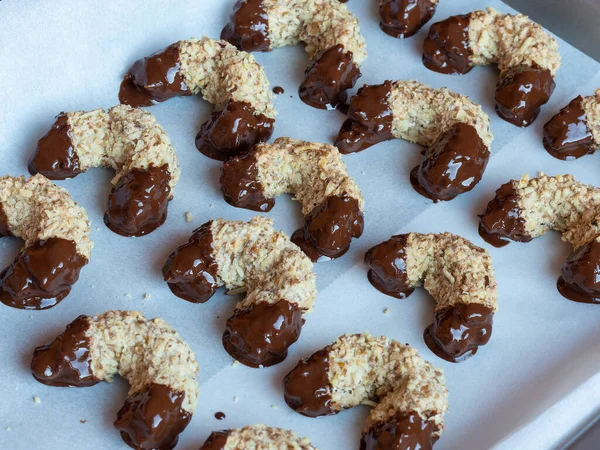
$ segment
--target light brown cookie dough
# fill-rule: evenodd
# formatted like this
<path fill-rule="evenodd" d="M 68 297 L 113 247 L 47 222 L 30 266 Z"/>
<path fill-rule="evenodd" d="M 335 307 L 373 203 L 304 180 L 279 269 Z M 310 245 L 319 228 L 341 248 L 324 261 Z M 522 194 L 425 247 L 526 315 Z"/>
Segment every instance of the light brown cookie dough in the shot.
<path fill-rule="evenodd" d="M 67 326 L 66 330 L 50 344 L 36 348 L 31 365 L 33 376 L 42 383 L 52 386 L 65 386 L 86 387 L 105 381 L 111 382 L 115 374 L 125 378 L 130 384 L 128 397 L 114 424 L 127 444 L 137 449 L 171 449 L 176 445 L 179 433 L 183 431 L 189 422 L 196 406 L 198 391 L 197 375 L 198 367 L 194 354 L 173 328 L 160 318 L 148 320 L 141 313 L 133 311 L 110 311 L 93 317 L 80 316 Z"/>
<path fill-rule="evenodd" d="M 507 239 L 522 242 L 527 242 L 552 230 L 562 232 L 562 240 L 573 245 L 574 249 L 562 268 L 561 275 L 558 281 L 558 288 L 562 295 L 571 300 L 590 303 L 600 303 L 600 282 L 597 276 L 600 266 L 600 188 L 577 182 L 572 175 L 548 176 L 541 173 L 539 177 L 530 178 L 526 175 L 519 180 L 512 180 L 499 188 L 494 199 L 490 202 L 480 219 L 479 233 L 490 244 L 500 247 L 508 243 Z"/>
<path fill-rule="evenodd" d="M 69 294 L 72 286 L 78 279 L 81 268 L 89 262 L 93 245 L 89 237 L 90 231 L 90 223 L 84 209 L 76 204 L 65 189 L 56 185 L 42 175 L 36 175 L 27 180 L 23 177 L 0 176 L 0 236 L 14 236 L 24 240 L 25 244 L 11 265 L 0 273 L 0 301 L 9 306 L 24 309 L 45 309 L 54 306 Z"/>
<path fill-rule="evenodd" d="M 301 414 L 311 417 L 334 414 L 361 404 L 373 406 L 362 434 L 361 449 L 374 450 L 387 443 L 386 448 L 402 448 L 401 443 L 411 442 L 415 445 L 409 448 L 430 448 L 441 435 L 444 429 L 444 415 L 448 408 L 447 391 L 442 371 L 423 359 L 414 348 L 383 336 L 377 337 L 366 334 L 343 335 L 332 344 L 304 359 L 285 377 L 284 386 L 285 400 L 290 407 Z"/>
<path fill-rule="evenodd" d="M 240 0 L 235 3 L 230 21 L 222 31 L 221 38 L 230 42 L 242 50 L 251 51 L 269 51 L 273 49 L 302 42 L 306 43 L 306 50 L 312 63 L 305 72 L 305 79 L 299 90 L 300 98 L 306 103 L 314 107 L 325 109 L 333 108 L 344 99 L 344 91 L 353 87 L 360 74 L 360 66 L 367 56 L 365 40 L 361 34 L 358 21 L 344 3 L 337 0 Z"/>
<path fill-rule="evenodd" d="M 452 199 L 462 193 L 470 191 L 480 181 L 488 161 L 493 137 L 490 131 L 490 119 L 480 106 L 474 103 L 466 96 L 452 92 L 446 88 L 436 89 L 415 81 L 387 81 L 380 85 L 365 85 L 351 100 L 347 119 L 343 124 L 335 143 L 342 153 L 351 153 L 361 151 L 375 144 L 394 138 L 400 138 L 426 147 L 425 157 L 421 164 L 411 171 L 411 183 L 417 192 L 435 201 Z"/>
<path fill-rule="evenodd" d="M 449 233 L 435 234 L 408 233 L 394 236 L 369 250 L 364 259 L 369 268 L 368 278 L 372 285 L 385 294 L 402 299 L 410 295 L 416 287 L 423 286 L 436 301 L 433 324 L 426 329 L 424 334 L 425 342 L 436 355 L 453 362 L 459 362 L 475 354 L 479 345 L 485 345 L 491 337 L 493 316 L 497 309 L 497 287 L 491 257 L 487 251 L 474 245 L 466 239 Z"/>
<path fill-rule="evenodd" d="M 172 191 L 181 175 L 175 151 L 165 131 L 158 123 L 153 115 L 143 110 L 120 104 L 108 110 L 99 109 L 88 111 L 61 113 L 52 128 L 38 143 L 37 151 L 30 161 L 29 170 L 32 174 L 40 173 L 52 179 L 71 178 L 93 167 L 108 167 L 116 171 L 104 221 L 112 231 L 125 236 L 140 236 L 152 232 L 166 220 L 168 201 L 174 197 Z"/>
<path fill-rule="evenodd" d="M 600 89 L 596 89 L 594 95 L 585 97 L 579 96 L 574 99 L 548 122 L 544 126 L 543 144 L 546 150 L 553 156 L 560 159 L 575 159 L 585 155 L 593 153 L 600 148 Z"/>
<path fill-rule="evenodd" d="M 237 304 L 233 315 L 228 319 L 223 339 L 223 345 L 229 354 L 242 363 L 252 367 L 264 367 L 276 364 L 284 360 L 288 349 L 299 337 L 303 321 L 302 315 L 311 310 L 316 297 L 316 284 L 311 261 L 284 233 L 275 231 L 271 220 L 258 216 L 247 222 L 230 221 L 219 219 L 209 221 L 196 230 L 187 243 L 174 251 L 169 257 L 163 269 L 164 279 L 174 294 L 191 302 L 200 303 L 206 302 L 220 286 L 224 286 L 232 293 L 245 293 L 245 297 Z"/>
<path fill-rule="evenodd" d="M 337 148 L 328 144 L 314 143 L 286 138 L 279 138 L 270 144 L 259 144 L 243 155 L 226 161 L 221 170 L 221 187 L 226 201 L 234 206 L 259 211 L 269 211 L 275 204 L 275 197 L 287 193 L 293 194 L 295 199 L 300 202 L 305 220 L 304 227 L 295 232 L 291 239 L 314 261 L 335 258 L 343 255 L 349 248 L 352 238 L 361 237 L 364 225 L 364 200 L 356 183 L 350 176 Z"/>
<path fill-rule="evenodd" d="M 246 150 L 256 143 L 268 140 L 272 133 L 276 112 L 273 104 L 274 96 L 263 68 L 250 53 L 240 51 L 226 41 L 204 38 L 182 40 L 148 57 L 138 60 L 129 71 L 122 82 L 119 96 L 120 102 L 134 106 L 149 106 L 176 96 L 199 95 L 216 107 L 210 119 L 203 124 L 196 138 L 196 147 L 207 156 L 222 160 Z"/>
<path fill-rule="evenodd" d="M 556 40 L 540 26 L 522 14 L 513 15 L 500 13 L 491 7 L 486 10 L 479 10 L 463 15 L 454 16 L 432 25 L 428 36 L 424 43 L 423 60 L 425 66 L 432 70 L 443 73 L 467 73 L 476 65 L 497 64 L 500 71 L 500 80 L 497 85 L 495 96 L 497 113 L 501 118 L 518 126 L 529 126 L 539 114 L 540 107 L 548 101 L 555 87 L 554 78 L 561 64 L 561 60 Z"/>
<path fill-rule="evenodd" d="M 279 428 L 268 427 L 261 424 L 247 426 L 243 428 L 230 430 L 225 430 L 212 433 L 199 450 L 318 450 L 311 443 L 308 438 L 300 438 L 292 431 Z"/>

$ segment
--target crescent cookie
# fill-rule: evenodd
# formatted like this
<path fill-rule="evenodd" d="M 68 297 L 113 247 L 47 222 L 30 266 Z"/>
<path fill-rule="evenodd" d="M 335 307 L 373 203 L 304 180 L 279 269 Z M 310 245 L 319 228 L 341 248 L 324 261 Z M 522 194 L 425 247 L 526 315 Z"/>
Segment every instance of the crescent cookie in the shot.
<path fill-rule="evenodd" d="M 520 242 L 527 242 L 552 230 L 562 233 L 562 240 L 571 244 L 574 249 L 562 267 L 557 285 L 559 292 L 565 297 L 576 302 L 600 303 L 600 280 L 598 276 L 600 264 L 600 188 L 577 182 L 572 175 L 549 176 L 541 174 L 536 178 L 529 178 L 526 174 L 519 180 L 512 180 L 500 187 L 480 218 L 479 233 L 485 241 L 500 248 L 508 243 L 507 239 Z"/>
<path fill-rule="evenodd" d="M 361 151 L 377 143 L 394 138 L 401 138 L 426 147 L 422 163 L 413 169 L 410 176 L 413 187 L 422 195 L 435 201 L 452 199 L 458 195 L 471 190 L 480 180 L 487 165 L 493 136 L 490 131 L 490 119 L 480 106 L 474 103 L 466 96 L 452 92 L 446 88 L 435 89 L 415 81 L 386 81 L 381 85 L 364 85 L 351 100 L 347 119 L 343 124 L 335 143 L 343 154 Z"/>
<path fill-rule="evenodd" d="M 256 424 L 237 429 L 220 431 L 212 433 L 199 450 L 318 450 L 313 446 L 308 438 L 300 438 L 293 432 L 285 429 L 268 427 L 261 424 Z"/>
<path fill-rule="evenodd" d="M 416 33 L 431 19 L 435 12 L 439 0 L 379 0 L 380 28 L 387 34 L 393 37 L 400 38 L 407 38 L 412 36 Z"/>
<path fill-rule="evenodd" d="M 70 293 L 72 285 L 77 282 L 81 268 L 89 262 L 93 245 L 90 239 L 90 223 L 85 210 L 74 202 L 67 190 L 54 184 L 42 175 L 36 175 L 27 180 L 23 177 L 0 176 L 0 237 L 11 236 L 22 238 L 26 243 L 11 265 L 0 272 L 0 301 L 8 306 L 23 309 L 46 309 L 54 306 Z"/>
<path fill-rule="evenodd" d="M 593 153 L 600 148 L 600 89 L 596 89 L 594 95 L 585 97 L 579 96 L 574 99 L 548 122 L 544 126 L 543 144 L 546 150 L 553 156 L 560 159 L 575 159 L 585 155 Z"/>
<path fill-rule="evenodd" d="M 500 79 L 497 84 L 495 93 L 496 111 L 501 118 L 517 126 L 525 127 L 531 124 L 539 114 L 540 107 L 548 101 L 555 87 L 554 77 L 561 64 L 561 59 L 556 40 L 538 24 L 521 14 L 513 15 L 500 13 L 491 7 L 486 10 L 479 10 L 463 15 L 452 16 L 445 20 L 432 25 L 423 47 L 423 62 L 426 67 L 437 72 L 466 74 L 476 65 L 497 64 L 500 71 Z"/>
<path fill-rule="evenodd" d="M 35 349 L 31 366 L 32 374 L 39 382 L 51 386 L 88 387 L 103 381 L 111 382 L 116 374 L 124 378 L 130 383 L 128 398 L 118 414 L 114 424 L 127 444 L 137 449 L 172 449 L 176 444 L 180 433 L 186 428 L 195 410 L 198 392 L 197 374 L 198 366 L 194 354 L 173 328 L 160 318 L 148 320 L 141 313 L 133 311 L 108 311 L 95 317 L 80 316 L 68 325 L 65 331 L 49 344 Z"/>
<path fill-rule="evenodd" d="M 215 110 L 208 121 L 202 125 L 196 137 L 196 145 L 199 151 L 211 158 L 224 160 L 247 149 L 256 143 L 268 140 L 272 134 L 276 112 L 273 105 L 274 96 L 263 68 L 249 53 L 238 50 L 227 42 L 204 37 L 200 39 L 181 40 L 158 52 L 136 61 L 125 76 L 120 88 L 119 101 L 132 106 L 149 106 L 177 96 L 198 95 L 215 106 Z"/>
<path fill-rule="evenodd" d="M 225 200 L 232 205 L 257 211 L 269 211 L 275 205 L 275 197 L 285 193 L 290 193 L 302 204 L 302 213 L 305 217 L 305 225 L 293 234 L 291 240 L 299 246 L 313 261 L 336 258 L 343 255 L 349 248 L 352 238 L 361 237 L 364 226 L 364 201 L 358 186 L 350 176 L 337 148 L 326 144 L 314 143 L 286 138 L 279 138 L 270 144 L 259 144 L 243 155 L 226 161 L 222 167 L 220 181 Z"/>
<path fill-rule="evenodd" d="M 164 279 L 173 293 L 179 297 L 194 303 L 205 303 L 221 285 L 236 293 L 245 293 L 245 297 L 238 303 L 232 316 L 228 319 L 222 341 L 226 351 L 235 359 L 250 367 L 268 367 L 286 359 L 288 349 L 299 337 L 304 320 L 303 314 L 312 310 L 316 295 L 316 282 L 311 261 L 284 233 L 275 231 L 271 220 L 258 216 L 249 222 L 229 221 L 221 219 L 211 220 L 195 230 L 188 243 L 179 247 L 169 257 L 163 268 Z"/>
<path fill-rule="evenodd" d="M 345 90 L 352 88 L 361 75 L 360 66 L 367 56 L 365 40 L 361 34 L 358 20 L 345 4 L 337 0 L 238 0 L 234 6 L 230 21 L 223 30 L 220 36 L 242 50 L 251 51 L 268 51 L 277 48 L 304 42 L 309 57 L 312 61 L 304 75 L 304 80 L 299 89 L 299 96 L 308 105 L 322 109 L 332 109 L 345 100 Z"/>
<path fill-rule="evenodd" d="M 362 433 L 360 448 L 364 450 L 373 450 L 385 448 L 430 448 L 441 435 L 444 429 L 444 416 L 448 408 L 447 392 L 443 373 L 419 355 L 416 349 L 383 336 L 377 337 L 365 334 L 343 335 L 332 344 L 302 360 L 284 379 L 284 393 L 286 403 L 300 414 L 310 417 L 336 414 L 342 410 L 362 404 L 373 406 Z"/>
<path fill-rule="evenodd" d="M 118 105 L 107 110 L 99 109 L 88 111 L 61 113 L 48 133 L 39 140 L 36 152 L 29 162 L 29 170 L 32 174 L 40 173 L 51 179 L 71 178 L 93 167 L 109 167 L 117 172 L 112 180 L 113 188 L 109 196 L 107 210 L 104 217 L 105 224 L 114 232 L 124 236 L 140 236 L 150 233 L 163 224 L 167 215 L 168 202 L 173 196 L 172 191 L 181 175 L 175 151 L 168 136 L 152 114 L 126 105 Z"/>
<path fill-rule="evenodd" d="M 488 343 L 492 332 L 493 316 L 497 309 L 497 286 L 491 257 L 487 251 L 474 245 L 466 239 L 449 233 L 435 234 L 408 233 L 394 236 L 366 252 L 365 261 L 369 268 L 368 278 L 372 285 L 385 294 L 402 299 L 408 297 L 416 287 L 423 286 L 435 300 L 434 321 L 425 331 L 424 338 L 429 348 L 438 356 L 452 362 L 460 362 L 475 354 L 479 346 Z"/>

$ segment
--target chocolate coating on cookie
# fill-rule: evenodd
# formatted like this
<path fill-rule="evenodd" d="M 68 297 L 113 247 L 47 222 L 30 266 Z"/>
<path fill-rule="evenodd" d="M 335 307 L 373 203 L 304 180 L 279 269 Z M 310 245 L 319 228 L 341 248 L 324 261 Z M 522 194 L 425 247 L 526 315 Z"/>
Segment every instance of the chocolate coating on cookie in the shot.
<path fill-rule="evenodd" d="M 227 41 L 238 48 L 242 50 L 250 52 L 259 51 L 270 51 L 270 41 L 268 35 L 268 20 L 267 13 L 263 4 L 263 0 L 237 0 L 233 8 L 233 11 L 230 17 L 230 22 L 222 29 L 220 38 Z"/>
<path fill-rule="evenodd" d="M 224 430 L 222 431 L 218 431 L 212 432 L 204 443 L 199 450 L 226 450 L 227 440 L 231 432 L 230 430 Z"/>
<path fill-rule="evenodd" d="M 11 236 L 12 234 L 10 231 L 7 216 L 1 203 L 0 204 L 0 237 Z"/>
<path fill-rule="evenodd" d="M 597 239 L 580 247 L 572 252 L 562 267 L 561 271 L 561 275 L 557 283 L 558 290 L 562 295 L 570 300 L 578 302 L 600 304 L 600 243 Z"/>
<path fill-rule="evenodd" d="M 270 211 L 275 204 L 275 200 L 271 198 L 266 198 L 264 194 L 264 188 L 259 180 L 258 167 L 258 162 L 255 153 L 247 153 L 231 159 L 223 164 L 221 171 L 220 183 L 224 198 L 227 202 L 233 206 L 258 211 Z"/>
<path fill-rule="evenodd" d="M 430 28 L 429 33 L 423 44 L 423 63 L 429 69 L 440 73 L 449 74 L 464 74 L 468 72 L 472 69 L 471 58 L 472 53 L 469 42 L 469 29 L 470 19 L 469 15 L 456 15 L 434 24 Z"/>
<path fill-rule="evenodd" d="M 402 37 L 407 38 L 413 35 L 420 30 L 423 25 L 429 21 L 435 12 L 437 4 L 437 0 L 382 0 L 379 5 L 380 23 L 380 28 L 390 36 L 399 38 Z"/>
<path fill-rule="evenodd" d="M 557 114 L 544 125 L 544 129 L 543 144 L 548 153 L 556 158 L 566 160 L 579 158 L 587 154 L 593 153 L 596 148 L 595 141 L 589 126 L 586 112 L 582 104 L 583 100 L 582 96 L 578 96 L 573 100 Z"/>
<path fill-rule="evenodd" d="M 163 224 L 167 216 L 167 207 L 171 192 L 169 184 L 171 177 L 167 165 L 160 167 L 150 167 L 146 170 L 134 169 L 120 179 L 112 190 L 108 200 L 108 207 L 104 217 L 104 221 L 108 228 L 118 234 L 125 236 L 142 236 L 151 232 Z"/>
<path fill-rule="evenodd" d="M 274 120 L 269 118 L 262 114 L 258 114 L 251 105 L 245 102 L 229 101 L 222 110 L 213 112 L 210 119 L 203 124 L 196 137 L 195 143 L 198 150 L 205 155 L 213 159 L 224 161 L 250 149 L 255 144 L 269 140 L 274 130 Z"/>
<path fill-rule="evenodd" d="M 393 236 L 388 240 L 370 249 L 365 255 L 365 263 L 370 268 L 367 275 L 371 284 L 381 292 L 388 295 L 401 299 L 408 297 L 414 291 L 414 287 L 410 286 L 407 278 L 406 265 L 406 248 L 408 235 L 402 234 Z"/>
<path fill-rule="evenodd" d="M 45 174 L 47 178 L 55 180 L 70 178 L 75 176 L 82 172 L 80 165 L 79 157 L 74 150 L 67 117 L 65 113 L 58 115 L 54 124 L 47 134 L 39 140 L 37 150 L 35 154 L 29 162 L 28 169 L 31 174 L 41 173 Z"/>
<path fill-rule="evenodd" d="M 362 433 L 360 445 L 360 450 L 431 450 L 438 437 L 433 434 L 437 431 L 434 423 L 422 419 L 416 412 L 412 411 L 406 413 L 399 410 L 394 416 L 387 420 L 376 423 Z"/>
<path fill-rule="evenodd" d="M 89 262 L 86 258 L 78 254 L 76 244 L 70 240 L 55 238 L 51 238 L 47 240 L 38 241 L 22 250 L 11 265 L 0 273 L 0 301 L 8 306 L 21 309 L 33 309 L 37 310 L 50 308 L 56 305 L 69 294 L 73 285 L 77 282 L 81 268 Z"/>

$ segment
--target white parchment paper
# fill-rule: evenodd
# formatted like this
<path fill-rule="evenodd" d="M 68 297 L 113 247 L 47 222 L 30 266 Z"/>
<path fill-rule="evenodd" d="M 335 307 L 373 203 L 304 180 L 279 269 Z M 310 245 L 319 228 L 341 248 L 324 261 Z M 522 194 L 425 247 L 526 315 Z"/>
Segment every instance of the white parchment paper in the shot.
<path fill-rule="evenodd" d="M 293 429 L 323 450 L 356 449 L 368 408 L 361 407 L 322 419 L 307 419 L 288 409 L 282 398 L 282 378 L 298 361 L 347 332 L 383 334 L 418 347 L 422 355 L 444 369 L 450 393 L 450 410 L 438 449 L 547 448 L 559 445 L 600 407 L 600 397 L 591 382 L 600 369 L 600 307 L 569 302 L 558 294 L 554 284 L 569 249 L 556 234 L 499 249 L 491 248 L 477 236 L 477 217 L 502 183 L 526 173 L 572 173 L 583 182 L 599 184 L 600 157 L 594 154 L 569 163 L 549 157 L 541 145 L 542 125 L 577 94 L 590 95 L 600 84 L 600 65 L 563 42 L 559 43 L 563 61 L 554 95 L 531 128 L 519 129 L 499 119 L 493 111 L 493 91 L 498 72 L 493 67 L 477 68 L 465 76 L 440 75 L 421 65 L 421 45 L 429 26 L 407 41 L 392 39 L 378 29 L 377 0 L 352 0 L 347 4 L 358 16 L 370 51 L 358 86 L 394 79 L 416 79 L 436 87 L 446 86 L 479 102 L 492 119 L 493 155 L 482 182 L 471 192 L 451 202 L 434 205 L 411 190 L 408 173 L 421 159 L 418 147 L 398 140 L 380 144 L 359 154 L 343 157 L 366 197 L 365 233 L 342 259 L 317 265 L 319 294 L 314 313 L 307 317 L 302 335 L 284 363 L 262 371 L 234 365 L 220 344 L 222 332 L 236 300 L 219 292 L 205 305 L 194 305 L 171 295 L 159 272 L 170 251 L 187 240 L 193 229 L 212 218 L 249 219 L 254 213 L 224 203 L 218 185 L 219 163 L 203 156 L 194 148 L 194 135 L 212 108 L 198 98 L 175 99 L 150 108 L 172 138 L 183 170 L 165 225 L 146 238 L 123 238 L 107 230 L 102 221 L 112 174 L 107 170 L 93 170 L 74 179 L 61 182 L 86 209 L 93 223 L 94 253 L 69 297 L 54 309 L 35 313 L 0 306 L 0 449 L 126 448 L 112 424 L 128 390 L 123 380 L 86 389 L 51 388 L 38 383 L 30 376 L 29 365 L 33 349 L 57 336 L 77 315 L 98 313 L 110 309 L 138 309 L 148 317 L 161 316 L 174 326 L 194 350 L 200 363 L 200 395 L 196 414 L 180 440 L 179 449 L 198 449 L 212 430 L 262 423 Z M 22 1 L 0 0 L 0 174 L 22 175 L 38 139 L 47 132 L 57 113 L 116 105 L 120 79 L 133 62 L 180 39 L 205 35 L 218 38 L 234 0 Z M 433 301 L 420 289 L 403 302 L 381 294 L 369 285 L 362 260 L 365 250 L 394 234 L 406 232 L 456 232 L 491 251 L 498 280 L 500 309 L 495 318 L 492 340 L 472 359 L 457 366 L 435 357 L 423 343 L 422 332 L 432 319 Z M 296 91 L 308 60 L 300 46 L 256 55 L 265 68 L 272 84 L 286 89 L 277 99 L 276 135 L 330 143 L 345 118 L 340 113 L 315 110 L 299 101 Z M 442 0 L 433 21 L 490 5 L 508 13 L 512 10 L 499 1 Z M 287 198 L 280 198 L 271 214 L 276 226 L 290 234 L 301 225 L 300 208 Z M 18 240 L 5 238 L 0 244 L 0 267 L 8 265 L 22 244 Z M 223 411 L 227 419 L 218 422 L 213 414 Z M 192 213 L 192 224 L 183 219 L 186 212 Z"/>

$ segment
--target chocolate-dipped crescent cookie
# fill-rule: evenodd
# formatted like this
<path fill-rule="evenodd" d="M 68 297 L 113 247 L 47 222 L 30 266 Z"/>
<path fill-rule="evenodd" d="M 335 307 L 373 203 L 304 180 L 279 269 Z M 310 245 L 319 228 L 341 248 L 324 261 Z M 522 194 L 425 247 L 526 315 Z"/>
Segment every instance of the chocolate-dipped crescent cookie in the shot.
<path fill-rule="evenodd" d="M 364 259 L 369 268 L 368 279 L 382 293 L 402 299 L 410 295 L 415 288 L 423 286 L 435 300 L 434 321 L 425 331 L 424 338 L 429 348 L 438 356 L 452 362 L 460 362 L 474 355 L 480 345 L 484 345 L 489 341 L 492 332 L 493 316 L 497 309 L 497 287 L 491 257 L 488 252 L 459 236 L 448 233 L 436 234 L 408 233 L 394 236 L 369 250 Z"/>
<path fill-rule="evenodd" d="M 488 161 L 493 137 L 490 131 L 490 120 L 486 113 L 466 96 L 454 93 L 445 88 L 435 89 L 415 81 L 387 81 L 380 85 L 364 85 L 351 100 L 347 119 L 343 124 L 335 143 L 342 153 L 358 152 L 380 142 L 394 138 L 401 138 L 426 147 L 422 163 L 413 169 L 410 176 L 413 187 L 422 195 L 435 201 L 452 199 L 460 194 L 471 190 L 480 181 Z"/>
<path fill-rule="evenodd" d="M 299 96 L 308 105 L 322 109 L 332 109 L 345 100 L 345 91 L 353 87 L 360 75 L 360 66 L 367 56 L 365 40 L 361 34 L 358 20 L 340 0 L 238 0 L 234 6 L 230 21 L 223 29 L 221 37 L 241 49 L 247 51 L 269 51 L 273 49 L 304 42 L 311 62 L 304 75 L 304 80 L 299 89 Z"/>
<path fill-rule="evenodd" d="M 66 330 L 50 343 L 35 349 L 31 366 L 32 374 L 39 382 L 51 386 L 88 387 L 103 381 L 111 382 L 116 374 L 124 378 L 131 384 L 127 399 L 118 414 L 114 426 L 119 430 L 124 441 L 133 448 L 144 449 L 170 450 L 177 444 L 178 436 L 188 425 L 196 406 L 198 391 L 197 377 L 198 367 L 194 354 L 173 328 L 160 318 L 148 320 L 141 313 L 133 311 L 109 311 L 93 317 L 80 316 L 67 326 Z"/>
<path fill-rule="evenodd" d="M 337 148 L 326 144 L 314 143 L 286 138 L 279 138 L 271 144 L 259 144 L 243 155 L 226 161 L 221 170 L 221 187 L 226 201 L 232 205 L 257 211 L 268 211 L 273 207 L 275 197 L 285 193 L 291 193 L 301 204 L 305 222 L 304 226 L 293 234 L 292 239 L 313 261 L 332 259 L 343 255 L 348 249 L 352 239 L 362 236 L 364 222 L 363 217 L 364 201 L 357 184 L 350 176 Z"/>
<path fill-rule="evenodd" d="M 261 424 L 247 426 L 243 428 L 213 432 L 208 438 L 199 450 L 292 450 L 318 450 L 313 446 L 308 438 L 300 438 L 292 431 L 279 428 L 268 427 Z"/>
<path fill-rule="evenodd" d="M 449 74 L 465 74 L 477 65 L 497 64 L 500 71 L 500 77 L 495 90 L 496 111 L 501 118 L 517 126 L 526 127 L 536 119 L 542 106 L 548 101 L 555 87 L 554 77 L 561 64 L 561 60 L 557 43 L 551 35 L 544 31 L 542 27 L 522 14 L 513 15 L 500 13 L 491 7 L 485 11 L 479 10 L 463 15 L 453 16 L 432 25 L 423 47 L 423 62 L 426 67 L 437 72 Z"/>
<path fill-rule="evenodd" d="M 387 34 L 393 37 L 402 38 L 408 38 L 416 33 L 431 19 L 435 12 L 439 0 L 379 0 L 380 28 Z"/>
<path fill-rule="evenodd" d="M 479 233 L 485 241 L 497 247 L 501 247 L 509 243 L 508 239 L 521 242 L 527 242 L 552 230 L 561 232 L 563 241 L 573 244 L 573 250 L 563 266 L 557 284 L 559 292 L 565 297 L 574 301 L 588 303 L 600 303 L 600 281 L 598 277 L 600 270 L 600 188 L 577 182 L 572 175 L 547 176 L 542 174 L 536 178 L 530 178 L 526 175 L 519 180 L 512 180 L 500 187 L 480 218 Z"/>
<path fill-rule="evenodd" d="M 0 301 L 8 306 L 21 309 L 46 309 L 54 306 L 70 293 L 72 286 L 77 282 L 81 268 L 89 262 L 93 245 L 90 239 L 90 224 L 85 210 L 76 204 L 65 189 L 57 186 L 42 175 L 36 175 L 27 180 L 23 177 L 0 176 L 0 238 L 4 236 L 15 236 L 23 239 L 26 243 L 11 265 L 0 272 Z"/>
<path fill-rule="evenodd" d="M 362 433 L 360 450 L 393 449 L 397 450 L 430 449 L 444 431 L 444 415 L 448 408 L 447 392 L 443 373 L 419 355 L 416 349 L 385 337 L 374 337 L 366 333 L 358 335 L 343 335 L 332 344 L 302 360 L 284 379 L 285 402 L 298 413 L 310 417 L 336 414 L 342 410 L 362 404 L 373 406 Z"/>
<path fill-rule="evenodd" d="M 91 111 L 61 113 L 50 131 L 39 140 L 36 152 L 29 162 L 29 170 L 32 174 L 40 173 L 51 179 L 71 178 L 93 167 L 108 167 L 117 171 L 112 181 L 113 188 L 109 196 L 104 222 L 114 232 L 124 236 L 140 236 L 150 233 L 164 223 L 167 215 L 168 201 L 174 197 L 172 191 L 178 181 L 180 173 L 176 154 L 168 136 L 153 115 L 143 110 L 120 104 L 108 110 L 98 109 Z"/>
<path fill-rule="evenodd" d="M 256 143 L 268 140 L 272 134 L 276 112 L 273 105 L 274 96 L 263 68 L 249 53 L 238 50 L 227 42 L 206 38 L 192 39 L 179 41 L 152 55 L 136 61 L 126 75 L 121 85 L 119 96 L 120 102 L 134 106 L 149 106 L 176 96 L 199 95 L 216 107 L 208 121 L 202 124 L 196 138 L 196 145 L 199 151 L 213 159 L 224 160 L 249 148 Z"/>
<path fill-rule="evenodd" d="M 593 153 L 600 148 L 600 89 L 597 89 L 594 95 L 585 97 L 579 96 L 574 99 L 548 122 L 544 126 L 543 144 L 548 153 L 561 160 L 574 159 Z"/>
<path fill-rule="evenodd" d="M 238 303 L 232 316 L 228 319 L 222 341 L 226 351 L 235 359 L 250 367 L 268 367 L 286 359 L 288 349 L 299 337 L 304 320 L 302 315 L 311 310 L 316 297 L 316 284 L 311 261 L 284 233 L 274 231 L 271 220 L 261 217 L 255 217 L 249 222 L 228 221 L 220 219 L 209 221 L 196 230 L 187 244 L 181 246 L 171 254 L 163 268 L 164 279 L 173 293 L 179 297 L 194 303 L 206 303 L 220 286 L 225 286 L 230 292 L 245 293 L 244 298 Z"/>

